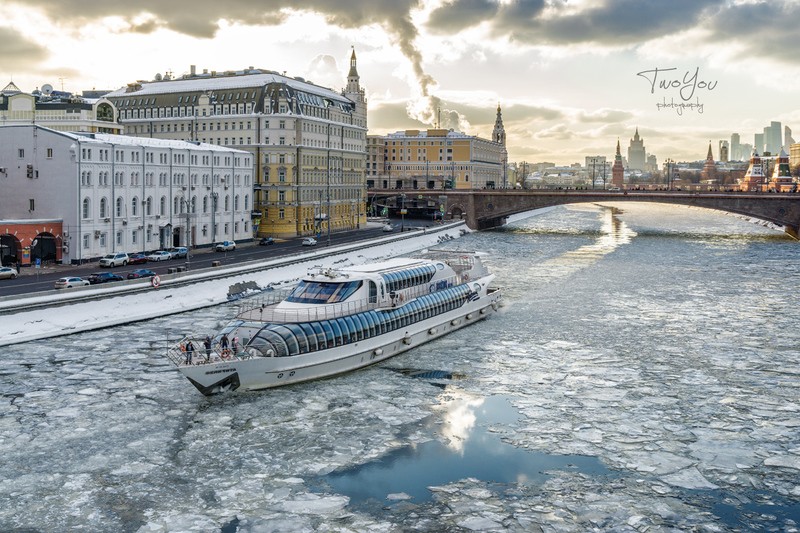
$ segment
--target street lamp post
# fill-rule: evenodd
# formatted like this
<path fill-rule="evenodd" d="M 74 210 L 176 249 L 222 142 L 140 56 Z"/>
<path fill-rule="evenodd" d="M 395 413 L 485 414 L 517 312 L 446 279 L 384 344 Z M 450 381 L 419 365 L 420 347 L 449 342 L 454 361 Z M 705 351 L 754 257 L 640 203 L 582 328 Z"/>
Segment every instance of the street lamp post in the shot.
<path fill-rule="evenodd" d="M 406 196 L 404 192 L 401 195 L 401 212 L 400 210 L 401 216 L 401 234 L 404 230 L 404 226 L 405 204 L 405 200 Z"/>

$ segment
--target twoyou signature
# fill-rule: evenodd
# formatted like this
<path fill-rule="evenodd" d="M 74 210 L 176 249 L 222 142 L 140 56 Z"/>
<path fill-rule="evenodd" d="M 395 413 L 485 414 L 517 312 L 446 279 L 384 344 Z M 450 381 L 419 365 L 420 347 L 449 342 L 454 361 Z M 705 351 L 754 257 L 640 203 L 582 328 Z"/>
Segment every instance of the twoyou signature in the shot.
<path fill-rule="evenodd" d="M 654 95 L 656 90 L 677 93 L 678 101 L 672 95 L 668 101 L 666 95 L 662 97 L 662 101 L 656 103 L 657 109 L 674 109 L 678 115 L 682 115 L 685 110 L 696 111 L 701 115 L 705 109 L 700 100 L 699 95 L 701 91 L 712 91 L 717 87 L 718 81 L 707 81 L 700 78 L 700 68 L 698 67 L 693 71 L 686 70 L 682 77 L 676 76 L 677 68 L 656 68 L 639 72 L 637 75 L 647 80 L 650 86 L 650 93 Z"/>

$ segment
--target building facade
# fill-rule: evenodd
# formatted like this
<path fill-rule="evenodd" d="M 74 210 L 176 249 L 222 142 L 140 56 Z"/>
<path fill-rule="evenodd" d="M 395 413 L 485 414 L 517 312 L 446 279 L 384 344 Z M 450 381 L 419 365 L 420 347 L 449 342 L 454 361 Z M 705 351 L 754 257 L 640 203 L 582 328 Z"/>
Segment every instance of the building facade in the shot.
<path fill-rule="evenodd" d="M 370 173 L 367 179 L 367 188 L 396 189 L 469 189 L 502 188 L 507 185 L 507 152 L 505 146 L 499 142 L 444 129 L 407 130 L 382 136 L 370 136 L 368 158 Z"/>
<path fill-rule="evenodd" d="M 111 101 L 103 97 L 93 98 L 86 98 L 67 93 L 54 91 L 48 86 L 41 90 L 37 90 L 30 94 L 23 92 L 11 81 L 0 93 L 0 126 L 34 124 L 59 131 L 122 134 L 123 127 L 116 120 L 116 108 Z"/>
<path fill-rule="evenodd" d="M 0 127 L 0 182 L 3 192 L 0 196 L 0 236 L 5 254 L 25 263 L 37 260 L 79 263 L 95 259 L 107 253 L 144 251 L 179 246 L 191 247 L 208 245 L 221 240 L 240 240 L 252 237 L 251 221 L 253 178 L 253 156 L 248 152 L 206 144 L 102 134 L 79 134 L 55 131 L 35 125 Z M 31 220 L 41 229 L 30 235 Z M 17 227 L 28 227 L 20 233 Z"/>
<path fill-rule="evenodd" d="M 248 151 L 253 156 L 255 179 L 252 218 L 257 236 L 284 236 L 309 235 L 323 231 L 354 229 L 366 222 L 365 164 L 366 160 L 367 104 L 357 70 L 355 51 L 352 51 L 346 89 L 340 93 L 315 85 L 300 78 L 292 78 L 269 71 L 251 68 L 235 72 L 192 72 L 181 78 L 131 84 L 107 96 L 118 107 L 120 120 L 128 135 L 158 139 L 176 139 L 221 145 Z"/>

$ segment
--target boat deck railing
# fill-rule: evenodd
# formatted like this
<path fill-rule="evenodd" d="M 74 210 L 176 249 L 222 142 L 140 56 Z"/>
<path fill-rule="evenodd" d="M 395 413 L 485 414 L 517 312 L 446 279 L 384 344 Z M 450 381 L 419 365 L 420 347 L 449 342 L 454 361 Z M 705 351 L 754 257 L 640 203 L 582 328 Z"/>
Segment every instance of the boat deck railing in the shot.
<path fill-rule="evenodd" d="M 207 351 L 203 343 L 204 339 L 200 338 L 187 337 L 182 339 L 172 346 L 167 351 L 167 357 L 177 366 L 185 366 L 207 364 L 230 360 L 239 360 L 251 358 L 252 356 L 243 346 L 239 345 L 235 354 L 232 345 L 224 350 L 218 342 L 212 345 L 211 349 Z M 194 347 L 190 364 L 188 361 L 186 349 L 190 341 Z"/>

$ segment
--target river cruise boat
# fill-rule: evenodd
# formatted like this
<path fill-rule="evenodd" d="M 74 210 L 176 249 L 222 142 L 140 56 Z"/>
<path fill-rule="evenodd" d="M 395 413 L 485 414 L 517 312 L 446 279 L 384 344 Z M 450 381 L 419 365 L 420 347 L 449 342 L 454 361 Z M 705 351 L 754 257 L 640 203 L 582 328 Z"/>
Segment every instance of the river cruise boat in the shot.
<path fill-rule="evenodd" d="M 306 275 L 293 289 L 272 292 L 267 296 L 248 300 L 234 319 L 208 343 L 206 337 L 186 337 L 168 350 L 168 357 L 199 391 L 206 395 L 236 390 L 253 391 L 328 377 L 378 363 L 485 318 L 497 309 L 501 298 L 500 288 L 490 286 L 494 279 L 475 252 L 431 252 L 412 258 L 397 258 L 378 263 L 335 269 L 326 269 Z M 186 350 L 191 341 L 193 350 Z"/>

